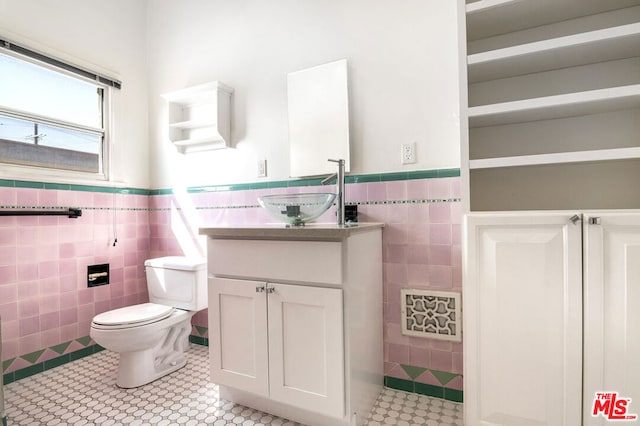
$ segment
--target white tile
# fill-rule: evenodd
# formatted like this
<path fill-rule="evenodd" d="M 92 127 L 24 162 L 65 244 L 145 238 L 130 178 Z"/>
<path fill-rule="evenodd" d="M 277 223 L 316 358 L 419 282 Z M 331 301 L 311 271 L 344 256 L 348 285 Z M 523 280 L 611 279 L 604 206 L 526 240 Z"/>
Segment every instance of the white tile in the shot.
<path fill-rule="evenodd" d="M 209 382 L 208 348 L 198 345 L 192 345 L 188 353 L 187 366 L 150 384 L 134 389 L 120 389 L 115 386 L 117 354 L 105 351 L 12 383 L 5 387 L 6 410 L 9 425 L 67 425 L 72 426 L 147 425 L 282 426 L 294 426 L 299 424 L 275 416 L 219 399 L 218 386 Z M 367 426 L 388 425 L 408 426 L 419 425 L 463 425 L 462 404 L 390 389 L 384 389 L 372 410 L 367 421 Z"/>

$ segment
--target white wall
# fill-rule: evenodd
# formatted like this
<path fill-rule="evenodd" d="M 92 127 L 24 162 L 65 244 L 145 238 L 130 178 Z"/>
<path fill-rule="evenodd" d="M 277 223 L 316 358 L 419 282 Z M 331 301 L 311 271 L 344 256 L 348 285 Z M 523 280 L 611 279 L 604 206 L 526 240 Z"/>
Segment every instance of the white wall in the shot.
<path fill-rule="evenodd" d="M 115 126 L 112 140 L 113 150 L 111 180 L 127 186 L 149 188 L 149 160 L 146 49 L 145 44 L 146 0 L 0 0 L 0 34 L 16 41 L 21 41 L 73 62 L 86 63 L 117 75 L 123 82 L 122 91 L 114 90 L 114 102 Z"/>
<path fill-rule="evenodd" d="M 151 188 L 258 181 L 256 160 L 266 157 L 268 164 L 268 180 L 283 180 L 289 177 L 286 84 L 287 73 L 342 58 L 348 58 L 350 77 L 352 174 L 375 173 L 459 167 L 459 111 L 458 54 L 456 1 L 451 0 L 236 0 L 150 0 L 148 4 L 148 39 L 151 165 Z M 235 88 L 232 127 L 234 149 L 186 155 L 178 154 L 168 139 L 166 127 L 167 110 L 160 94 L 217 79 Z M 400 162 L 400 143 L 417 142 L 417 164 L 402 166 Z"/>
<path fill-rule="evenodd" d="M 459 167 L 459 100 L 456 1 L 448 0 L 236 0 L 0 0 L 0 33 L 6 36 L 14 34 L 44 47 L 116 73 L 123 80 L 123 89 L 116 92 L 112 180 L 131 186 L 161 188 L 179 185 L 200 185 L 258 181 L 256 160 L 266 158 L 268 162 L 268 180 L 281 180 L 289 177 L 286 84 L 286 73 L 342 58 L 349 59 L 351 110 L 352 173 L 360 174 Z M 166 106 L 160 94 L 216 79 L 234 87 L 233 149 L 186 155 L 178 154 L 168 140 L 166 128 Z M 400 143 L 416 141 L 418 164 L 400 165 Z"/>

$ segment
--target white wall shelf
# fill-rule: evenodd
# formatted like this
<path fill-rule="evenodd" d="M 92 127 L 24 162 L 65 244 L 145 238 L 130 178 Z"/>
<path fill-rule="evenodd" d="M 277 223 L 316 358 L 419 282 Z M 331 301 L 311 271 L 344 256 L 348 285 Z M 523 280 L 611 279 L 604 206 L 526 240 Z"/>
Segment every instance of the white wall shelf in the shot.
<path fill-rule="evenodd" d="M 219 140 L 214 137 L 202 137 L 198 138 L 192 138 L 172 141 L 177 150 L 183 153 L 205 151 L 224 148 L 228 147 L 225 143 Z"/>
<path fill-rule="evenodd" d="M 231 120 L 231 97 L 234 89 L 216 81 L 180 90 L 163 95 L 169 106 L 168 120 L 169 138 L 180 152 L 184 153 L 226 148 L 231 146 L 230 124 Z"/>
<path fill-rule="evenodd" d="M 475 1 L 471 0 L 467 0 L 467 4 L 466 9 L 467 14 L 471 14 L 480 12 L 490 10 L 497 7 L 504 6 L 511 4 L 516 2 L 516 0 L 479 0 Z"/>
<path fill-rule="evenodd" d="M 468 78 L 470 83 L 514 76 L 611 60 L 640 56 L 640 23 L 636 23 L 562 37 L 470 55 L 468 59 Z"/>
<path fill-rule="evenodd" d="M 466 8 L 467 14 L 467 30 L 468 40 L 475 40 L 517 31 L 527 28 L 531 28 L 582 17 L 639 5 L 638 0 L 480 0 L 473 2 L 467 2 Z"/>
<path fill-rule="evenodd" d="M 640 108 L 640 84 L 627 86 L 593 90 L 584 92 L 564 94 L 488 105 L 483 105 L 469 108 L 469 124 L 471 128 L 544 120 L 566 117 L 595 114 L 623 109 Z"/>
<path fill-rule="evenodd" d="M 171 128 L 184 130 L 185 129 L 194 129 L 207 127 L 216 125 L 216 120 L 189 120 L 187 121 L 178 122 L 174 123 L 170 123 L 169 126 Z"/>
<path fill-rule="evenodd" d="M 560 164 L 591 162 L 632 159 L 640 159 L 640 147 L 636 148 L 625 148 L 584 151 L 556 153 L 533 155 L 494 158 L 470 160 L 469 165 L 470 169 L 479 169 L 537 165 Z"/>

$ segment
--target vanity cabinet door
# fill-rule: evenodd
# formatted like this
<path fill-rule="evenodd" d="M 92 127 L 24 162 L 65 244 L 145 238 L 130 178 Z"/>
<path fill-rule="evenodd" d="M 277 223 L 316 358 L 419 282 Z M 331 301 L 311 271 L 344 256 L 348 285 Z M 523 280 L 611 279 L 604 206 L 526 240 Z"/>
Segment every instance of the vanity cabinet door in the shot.
<path fill-rule="evenodd" d="M 342 289 L 336 289 L 268 283 L 269 345 L 270 397 L 274 400 L 335 417 L 344 417 L 344 366 Z"/>
<path fill-rule="evenodd" d="M 265 295 L 265 283 L 256 281 L 209 278 L 209 321 L 211 378 L 214 383 L 226 385 L 252 392 L 261 395 L 268 396 L 269 392 L 267 336 L 267 303 Z"/>

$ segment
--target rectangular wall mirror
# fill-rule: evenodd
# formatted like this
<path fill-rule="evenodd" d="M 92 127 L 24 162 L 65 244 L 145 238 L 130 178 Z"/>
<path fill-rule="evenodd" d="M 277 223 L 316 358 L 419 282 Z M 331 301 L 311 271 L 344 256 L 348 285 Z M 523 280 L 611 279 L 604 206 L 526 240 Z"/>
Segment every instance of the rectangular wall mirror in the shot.
<path fill-rule="evenodd" d="M 290 177 L 318 176 L 337 172 L 335 164 L 327 161 L 328 158 L 345 160 L 345 171 L 349 171 L 349 119 L 347 59 L 337 61 L 290 73 L 287 77 L 288 89 L 288 111 L 290 155 Z"/>

